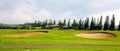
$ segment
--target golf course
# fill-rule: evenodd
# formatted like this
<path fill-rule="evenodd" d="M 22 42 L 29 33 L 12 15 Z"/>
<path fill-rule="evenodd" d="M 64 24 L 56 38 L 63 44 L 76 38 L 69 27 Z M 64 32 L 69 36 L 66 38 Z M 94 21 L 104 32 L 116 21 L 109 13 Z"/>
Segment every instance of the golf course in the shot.
<path fill-rule="evenodd" d="M 120 5 L 120 0 L 0 0 L 0 51 L 120 51 Z"/>
<path fill-rule="evenodd" d="M 88 30 L 84 31 L 86 30 L 71 30 L 73 29 L 67 30 L 53 30 L 55 29 L 51 30 L 44 29 L 36 30 L 31 30 L 25 29 L 23 30 L 19 29 L 15 30 L 11 29 L 1 29 L 0 32 L 0 50 L 3 51 L 28 51 L 26 50 L 31 51 L 64 51 L 62 50 L 67 51 L 119 51 L 120 49 L 120 31 L 108 31 L 110 30 L 105 31 L 99 30 L 100 31 L 92 30 L 93 31 Z M 89 38 L 79 37 L 75 35 L 77 34 L 84 33 L 87 32 L 107 32 L 112 33 L 116 35 L 116 37 L 112 38 Z M 44 31 L 48 31 L 49 32 L 44 32 Z M 11 36 L 8 36 L 9 35 Z M 23 35 L 25 36 L 22 36 Z"/>

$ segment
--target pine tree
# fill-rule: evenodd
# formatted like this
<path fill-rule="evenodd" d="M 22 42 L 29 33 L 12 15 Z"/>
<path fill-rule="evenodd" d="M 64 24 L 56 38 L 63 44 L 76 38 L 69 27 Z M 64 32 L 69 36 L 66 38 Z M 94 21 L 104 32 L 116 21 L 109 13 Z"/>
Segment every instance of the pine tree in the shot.
<path fill-rule="evenodd" d="M 83 28 L 82 19 L 79 20 L 78 30 L 82 30 Z"/>
<path fill-rule="evenodd" d="M 110 29 L 111 30 L 115 30 L 115 16 L 113 15 L 111 20 Z"/>
<path fill-rule="evenodd" d="M 43 20 L 42 27 L 44 27 L 48 25 L 48 24 L 47 20 L 45 20 L 44 22 Z"/>
<path fill-rule="evenodd" d="M 98 18 L 96 23 L 95 30 L 99 30 L 99 18 Z"/>
<path fill-rule="evenodd" d="M 37 27 L 37 21 L 35 21 L 34 26 Z"/>
<path fill-rule="evenodd" d="M 63 25 L 62 21 L 59 21 L 58 24 L 59 26 L 63 26 Z"/>
<path fill-rule="evenodd" d="M 50 25 L 53 25 L 53 23 L 51 19 L 50 18 L 47 29 L 52 29 L 54 28 Z"/>
<path fill-rule="evenodd" d="M 41 21 L 38 21 L 38 27 L 41 27 Z"/>
<path fill-rule="evenodd" d="M 66 26 L 66 19 L 64 19 L 63 26 Z"/>
<path fill-rule="evenodd" d="M 48 23 L 46 19 L 44 22 L 43 20 L 43 26 L 47 26 Z"/>
<path fill-rule="evenodd" d="M 42 27 L 46 26 L 45 25 L 45 22 L 43 20 L 42 22 Z"/>
<path fill-rule="evenodd" d="M 100 22 L 99 24 L 102 25 L 102 17 L 101 15 Z"/>
<path fill-rule="evenodd" d="M 95 19 L 92 17 L 90 25 L 90 30 L 94 30 L 95 26 L 95 21 L 94 23 Z"/>
<path fill-rule="evenodd" d="M 69 18 L 67 26 L 70 27 L 70 20 Z"/>
<path fill-rule="evenodd" d="M 109 16 L 106 16 L 106 19 L 104 25 L 104 30 L 108 30 L 109 28 Z"/>
<path fill-rule="evenodd" d="M 78 25 L 75 19 L 73 21 L 72 28 L 74 29 L 78 29 Z"/>
<path fill-rule="evenodd" d="M 93 23 L 93 30 L 97 30 L 98 26 L 97 21 L 96 23 L 96 18 L 94 18 Z"/>
<path fill-rule="evenodd" d="M 120 20 L 119 23 L 118 29 L 120 32 Z"/>
<path fill-rule="evenodd" d="M 50 18 L 49 24 L 50 25 L 48 26 L 53 25 L 52 20 Z"/>
<path fill-rule="evenodd" d="M 102 15 L 100 19 L 99 28 L 97 29 L 102 30 Z"/>
<path fill-rule="evenodd" d="M 84 28 L 86 31 L 89 27 L 89 18 L 86 18 Z"/>
<path fill-rule="evenodd" d="M 56 23 L 55 19 L 53 24 L 55 25 Z"/>

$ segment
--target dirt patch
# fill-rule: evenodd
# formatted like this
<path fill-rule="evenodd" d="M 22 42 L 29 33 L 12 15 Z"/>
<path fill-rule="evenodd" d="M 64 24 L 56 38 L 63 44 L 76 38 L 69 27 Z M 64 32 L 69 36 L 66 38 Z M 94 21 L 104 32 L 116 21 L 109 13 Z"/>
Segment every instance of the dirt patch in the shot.
<path fill-rule="evenodd" d="M 45 32 L 38 31 L 35 31 L 26 33 L 22 34 L 18 34 L 12 35 L 6 35 L 2 37 L 27 37 L 35 35 L 37 35 L 45 33 Z"/>
<path fill-rule="evenodd" d="M 86 38 L 113 38 L 117 37 L 115 34 L 106 32 L 86 32 L 88 33 L 84 33 L 76 34 L 76 36 Z"/>

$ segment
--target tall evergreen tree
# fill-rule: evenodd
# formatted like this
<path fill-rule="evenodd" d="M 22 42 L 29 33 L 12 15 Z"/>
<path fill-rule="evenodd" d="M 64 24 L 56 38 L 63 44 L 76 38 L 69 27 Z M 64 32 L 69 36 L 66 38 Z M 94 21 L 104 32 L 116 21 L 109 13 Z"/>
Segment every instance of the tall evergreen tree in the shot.
<path fill-rule="evenodd" d="M 110 29 L 111 30 L 115 30 L 115 16 L 113 15 L 111 20 Z"/>
<path fill-rule="evenodd" d="M 82 19 L 79 20 L 78 30 L 82 30 L 83 28 L 83 26 Z"/>
<path fill-rule="evenodd" d="M 90 25 L 90 30 L 94 30 L 95 26 L 95 21 L 94 23 L 95 19 L 92 17 Z"/>
<path fill-rule="evenodd" d="M 53 25 L 51 18 L 49 21 L 49 25 L 48 23 L 49 27 L 51 25 Z"/>
<path fill-rule="evenodd" d="M 102 15 L 100 19 L 99 28 L 97 29 L 102 30 Z"/>
<path fill-rule="evenodd" d="M 120 32 L 120 20 L 119 23 L 118 29 Z"/>
<path fill-rule="evenodd" d="M 95 22 L 96 26 L 95 24 L 95 30 L 99 30 L 100 28 L 100 22 L 98 17 L 96 24 Z"/>
<path fill-rule="evenodd" d="M 109 16 L 106 16 L 106 19 L 104 24 L 104 28 L 102 29 L 107 30 L 109 29 Z"/>
<path fill-rule="evenodd" d="M 86 18 L 84 28 L 86 31 L 89 27 L 89 18 Z"/>
<path fill-rule="evenodd" d="M 38 21 L 38 27 L 41 27 L 41 23 L 42 25 L 41 21 Z"/>
<path fill-rule="evenodd" d="M 53 24 L 55 25 L 56 23 L 55 19 Z"/>
<path fill-rule="evenodd" d="M 102 25 L 102 17 L 101 15 L 100 22 L 99 24 Z"/>
<path fill-rule="evenodd" d="M 67 26 L 70 27 L 70 20 L 69 18 Z"/>
<path fill-rule="evenodd" d="M 34 26 L 37 27 L 37 21 L 35 21 Z"/>
<path fill-rule="evenodd" d="M 96 23 L 96 18 L 94 18 L 93 23 L 93 30 L 97 30 L 98 26 L 97 21 Z"/>
<path fill-rule="evenodd" d="M 64 19 L 63 26 L 66 26 L 66 19 Z"/>
<path fill-rule="evenodd" d="M 60 22 L 59 20 L 58 25 L 60 26 L 64 26 L 61 20 Z"/>
<path fill-rule="evenodd" d="M 43 20 L 42 27 L 44 27 L 48 25 L 48 21 L 46 19 L 44 22 Z"/>
<path fill-rule="evenodd" d="M 96 30 L 99 30 L 99 19 L 98 17 L 96 24 Z"/>
<path fill-rule="evenodd" d="M 48 24 L 48 20 L 45 20 L 44 23 L 45 26 L 49 25 Z"/>
<path fill-rule="evenodd" d="M 72 28 L 74 29 L 78 29 L 78 25 L 75 19 L 73 21 Z"/>
<path fill-rule="evenodd" d="M 43 20 L 42 23 L 42 27 L 46 26 L 45 25 Z"/>

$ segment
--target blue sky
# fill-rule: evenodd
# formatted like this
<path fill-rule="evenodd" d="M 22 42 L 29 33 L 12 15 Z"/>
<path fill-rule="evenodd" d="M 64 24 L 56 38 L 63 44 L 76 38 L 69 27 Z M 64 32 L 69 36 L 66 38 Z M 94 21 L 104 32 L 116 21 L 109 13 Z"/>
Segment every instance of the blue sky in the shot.
<path fill-rule="evenodd" d="M 100 17 L 101 15 L 105 18 L 107 15 L 112 16 L 110 15 L 115 14 L 116 18 L 119 18 L 120 8 L 120 0 L 0 0 L 0 23 L 13 24 L 18 24 L 28 22 L 34 22 L 36 20 L 40 20 L 42 21 L 46 19 L 60 20 L 67 19 L 67 20 L 69 19 L 73 20 L 74 19 L 79 20 L 81 18 L 91 17 L 90 18 L 93 16 L 94 17 Z M 119 19 L 115 20 L 117 21 L 118 24 Z"/>

